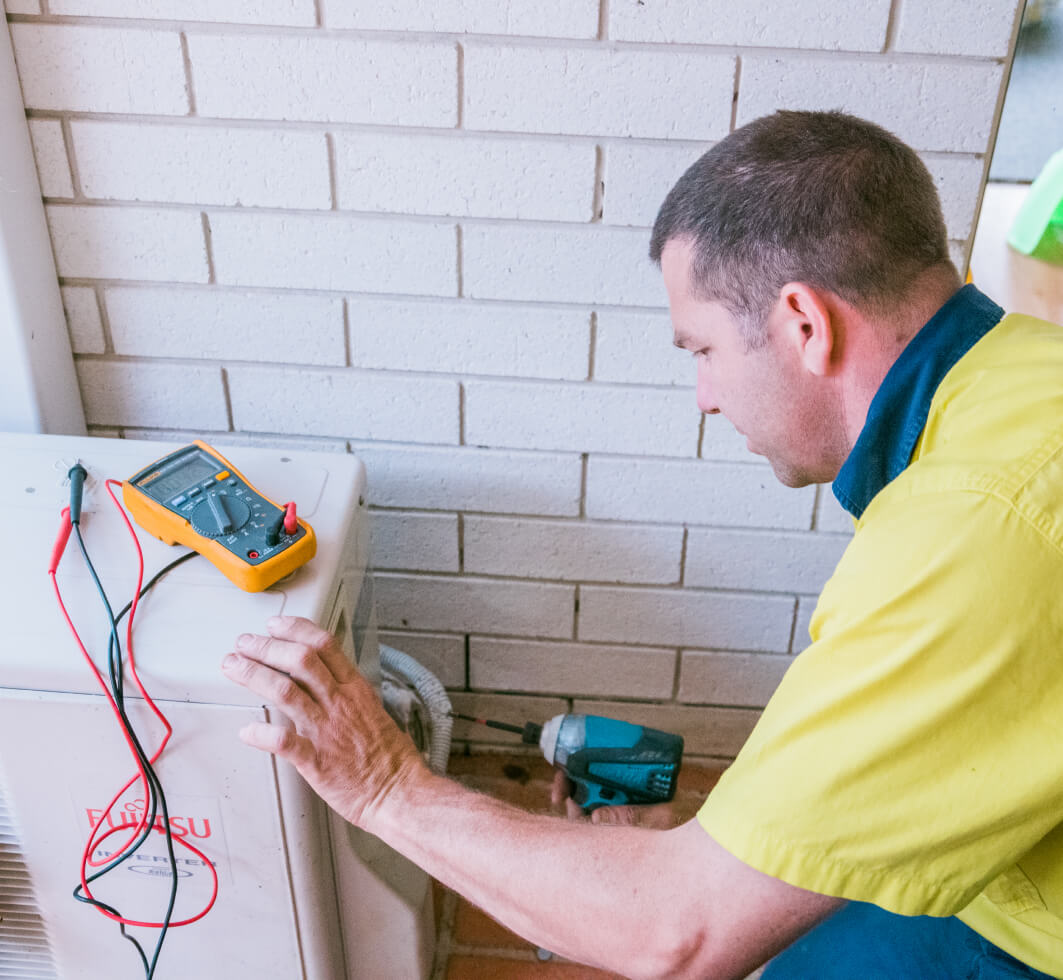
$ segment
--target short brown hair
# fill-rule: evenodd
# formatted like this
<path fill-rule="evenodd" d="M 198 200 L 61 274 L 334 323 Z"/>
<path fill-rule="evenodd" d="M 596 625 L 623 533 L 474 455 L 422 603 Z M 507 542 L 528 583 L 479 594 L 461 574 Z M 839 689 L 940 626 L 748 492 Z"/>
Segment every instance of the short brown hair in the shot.
<path fill-rule="evenodd" d="M 658 264 L 665 244 L 675 238 L 693 243 L 692 288 L 700 298 L 719 301 L 738 319 L 751 347 L 762 340 L 761 325 L 785 282 L 798 281 L 833 292 L 853 305 L 881 315 L 889 312 L 923 270 L 949 261 L 945 226 L 933 178 L 913 150 L 879 125 L 839 112 L 781 111 L 743 126 L 710 149 L 687 170 L 668 194 L 656 217 L 649 256 Z"/>

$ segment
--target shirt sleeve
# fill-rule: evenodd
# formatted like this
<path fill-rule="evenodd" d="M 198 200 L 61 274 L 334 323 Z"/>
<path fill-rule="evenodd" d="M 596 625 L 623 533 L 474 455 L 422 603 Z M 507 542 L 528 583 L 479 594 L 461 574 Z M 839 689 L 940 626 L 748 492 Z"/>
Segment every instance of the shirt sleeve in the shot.
<path fill-rule="evenodd" d="M 901 914 L 953 915 L 1061 821 L 1063 810 L 1063 555 L 1004 500 L 979 492 L 955 492 L 915 495 L 861 525 L 822 595 L 811 624 L 812 645 L 797 657 L 738 757 L 698 813 L 699 822 L 724 848 L 755 869 L 809 890 L 878 905 Z"/>

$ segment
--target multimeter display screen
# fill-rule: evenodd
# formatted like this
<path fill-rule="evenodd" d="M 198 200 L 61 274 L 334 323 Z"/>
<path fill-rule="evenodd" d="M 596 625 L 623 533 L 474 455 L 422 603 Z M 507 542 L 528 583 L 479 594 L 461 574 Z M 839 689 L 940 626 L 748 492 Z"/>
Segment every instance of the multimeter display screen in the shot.
<path fill-rule="evenodd" d="M 142 487 L 159 501 L 165 500 L 182 490 L 214 475 L 219 468 L 216 462 L 200 454 L 195 454 L 171 471 L 165 472 Z"/>

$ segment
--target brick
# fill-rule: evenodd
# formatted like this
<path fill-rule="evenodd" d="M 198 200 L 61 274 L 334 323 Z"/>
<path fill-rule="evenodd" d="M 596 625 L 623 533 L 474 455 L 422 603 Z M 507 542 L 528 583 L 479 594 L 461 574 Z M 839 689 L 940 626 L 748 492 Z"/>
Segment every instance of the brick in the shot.
<path fill-rule="evenodd" d="M 667 307 L 667 299 L 659 271 L 648 257 L 648 239 L 643 231 L 599 227 L 575 228 L 498 226 L 464 226 L 463 230 L 464 280 L 465 294 L 473 298 L 588 303 Z"/>
<path fill-rule="evenodd" d="M 721 138 L 729 132 L 736 59 L 730 55 L 697 53 L 503 46 L 470 43 L 465 49 L 465 127 L 475 130 L 700 140 Z"/>
<path fill-rule="evenodd" d="M 25 106 L 30 109 L 183 115 L 189 111 L 183 60 L 178 33 L 172 32 L 32 23 L 17 23 L 10 26 Z"/>
<path fill-rule="evenodd" d="M 353 296 L 348 300 L 351 365 L 372 368 L 535 377 L 563 380 L 579 380 L 587 377 L 590 317 L 585 311 L 511 307 L 463 302 L 450 303 L 382 300 Z"/>
<path fill-rule="evenodd" d="M 313 0 L 147 0 L 48 0 L 51 15 L 132 18 L 144 20 L 153 19 L 281 26 L 314 27 L 316 22 Z"/>
<path fill-rule="evenodd" d="M 459 571 L 458 534 L 458 517 L 452 514 L 426 514 L 388 511 L 374 511 L 371 518 L 373 567 L 379 569 L 396 569 L 420 571 L 455 572 Z"/>
<path fill-rule="evenodd" d="M 685 589 L 634 589 L 582 586 L 577 638 L 586 641 L 662 644 L 746 651 L 784 652 L 788 650 L 794 611 L 794 599 L 777 596 L 757 596 L 725 594 Z"/>
<path fill-rule="evenodd" d="M 94 425 L 132 425 L 154 428 L 174 427 L 180 424 L 195 430 L 227 430 L 228 422 L 221 373 L 218 368 L 128 361 L 82 361 L 75 362 L 87 419 Z"/>
<path fill-rule="evenodd" d="M 470 686 L 475 688 L 548 694 L 667 699 L 671 698 L 676 658 L 675 650 L 582 644 L 564 644 L 509 640 L 495 640 L 473 637 L 470 641 Z"/>
<path fill-rule="evenodd" d="M 75 120 L 70 124 L 82 190 L 86 197 L 116 200 L 316 209 L 331 208 L 327 146 L 324 136 L 318 133 L 179 125 L 132 124 Z"/>
<path fill-rule="evenodd" d="M 453 127 L 457 122 L 457 51 L 452 43 L 422 43 L 274 35 L 190 35 L 188 41 L 198 114 L 205 117 L 363 123 L 385 125 Z"/>
<path fill-rule="evenodd" d="M 629 702 L 601 702 L 576 700 L 573 706 L 574 711 L 616 718 L 681 735 L 684 739 L 684 758 L 691 756 L 712 756 L 733 758 L 748 738 L 759 717 L 759 711 L 740 708 L 637 704 Z"/>
<path fill-rule="evenodd" d="M 741 464 L 692 461 L 613 459 L 592 456 L 588 461 L 586 511 L 589 518 L 604 519 L 806 530 L 810 527 L 815 494 L 812 486 L 795 490 L 780 485 L 769 468 L 760 464 Z"/>
<path fill-rule="evenodd" d="M 816 514 L 815 527 L 818 531 L 843 534 L 850 536 L 854 533 L 853 517 L 839 504 L 829 485 L 823 485 L 820 490 Z"/>
<path fill-rule="evenodd" d="M 329 452 L 347 454 L 346 441 L 331 439 L 288 437 L 282 435 L 224 431 L 208 438 L 209 442 L 223 452 L 226 447 L 242 447 L 246 446 L 291 451 Z M 204 431 L 176 428 L 153 429 L 149 430 L 126 426 L 122 431 L 123 438 L 175 442 L 188 442 L 205 436 Z"/>
<path fill-rule="evenodd" d="M 698 411 L 688 392 L 588 384 L 511 383 L 471 381 L 465 387 L 465 438 L 472 445 L 533 449 L 685 456 L 695 456 L 697 448 Z"/>
<path fill-rule="evenodd" d="M 793 660 L 790 656 L 761 653 L 732 653 L 708 651 L 682 651 L 678 700 L 684 702 L 761 708 L 765 706 Z"/>
<path fill-rule="evenodd" d="M 722 415 L 706 415 L 703 419 L 703 433 L 700 454 L 701 459 L 717 461 L 729 461 L 751 463 L 758 466 L 763 465 L 763 459 L 749 452 L 745 437 L 740 435 L 731 423 Z"/>
<path fill-rule="evenodd" d="M 938 189 L 949 237 L 955 239 L 966 239 L 972 232 L 975 213 L 982 190 L 982 179 L 985 163 L 984 158 L 965 156 L 948 156 L 944 157 L 931 157 L 924 160 L 934 179 Z"/>
<path fill-rule="evenodd" d="M 344 0 L 324 0 L 324 23 L 326 27 L 344 29 L 410 31 L 438 33 L 467 33 L 565 38 L 596 38 L 598 30 L 598 0 L 553 0 L 532 4 L 515 0 L 463 0 L 459 3 L 436 3 L 423 0 L 389 0 L 385 3 L 369 4 L 352 4 Z"/>
<path fill-rule="evenodd" d="M 349 370 L 332 371 L 238 366 L 229 368 L 228 375 L 235 429 L 308 435 L 341 436 L 353 438 L 396 440 L 415 438 L 425 442 L 458 443 L 458 384 L 448 380 L 384 376 Z"/>
<path fill-rule="evenodd" d="M 594 356 L 594 378 L 599 381 L 692 387 L 696 379 L 696 367 L 689 353 L 677 349 L 672 343 L 672 324 L 667 313 L 632 313 L 613 310 L 601 310 L 597 315 Z"/>
<path fill-rule="evenodd" d="M 542 722 L 568 710 L 568 701 L 562 698 L 496 694 L 451 692 L 450 697 L 455 711 L 464 714 L 521 725 L 528 721 Z M 454 723 L 453 736 L 455 740 L 506 746 L 513 748 L 521 746 L 521 739 L 519 735 L 489 728 L 475 723 L 456 719 Z"/>
<path fill-rule="evenodd" d="M 815 597 L 804 597 L 799 597 L 793 637 L 791 647 L 791 652 L 796 654 L 808 647 L 811 643 L 809 632 L 810 622 L 818 601 Z"/>
<path fill-rule="evenodd" d="M 73 198 L 74 191 L 61 123 L 56 119 L 28 119 L 28 124 L 42 195 L 47 198 L 52 197 Z"/>
<path fill-rule="evenodd" d="M 901 5 L 892 48 L 897 51 L 936 54 L 968 55 L 1003 59 L 1007 56 L 1015 19 L 1022 10 L 1023 4 L 1014 0 L 989 0 L 973 6 L 958 0 Z"/>
<path fill-rule="evenodd" d="M 604 188 L 602 221 L 609 224 L 651 227 L 666 196 L 678 179 L 709 147 L 704 144 L 629 145 L 615 141 L 606 145 L 604 153 Z M 646 239 L 648 249 L 649 235 Z"/>
<path fill-rule="evenodd" d="M 205 283 L 209 280 L 201 216 L 195 212 L 144 208 L 68 205 L 48 205 L 46 212 L 59 276 L 73 277 Z"/>
<path fill-rule="evenodd" d="M 434 449 L 421 446 L 388 446 L 352 442 L 351 451 L 364 461 L 368 470 L 369 498 L 375 506 L 479 511 L 575 517 L 579 512 L 582 461 L 574 455 L 488 451 L 465 448 Z"/>
<path fill-rule="evenodd" d="M 73 352 L 80 354 L 98 354 L 106 352 L 106 345 L 98 303 L 94 289 L 87 287 L 63 286 L 61 290 Z"/>
<path fill-rule="evenodd" d="M 384 573 L 375 576 L 377 609 L 380 625 L 384 628 L 522 635 L 541 638 L 571 638 L 574 613 L 574 586 L 504 581 L 468 577 L 413 576 Z"/>
<path fill-rule="evenodd" d="M 523 520 L 469 516 L 464 521 L 464 551 L 466 572 L 521 577 L 589 581 L 669 584 L 678 582 L 683 535 L 681 528 L 653 527 L 566 521 Z"/>
<path fill-rule="evenodd" d="M 774 3 L 769 0 L 747 0 L 737 3 L 720 0 L 694 4 L 678 0 L 658 0 L 652 4 L 637 0 L 612 0 L 609 9 L 609 36 L 611 40 L 628 41 L 751 46 L 861 51 L 879 51 L 884 46 L 891 0 L 875 0 L 855 6 L 840 6 L 827 0 L 809 0 L 799 5 Z"/>
<path fill-rule="evenodd" d="M 131 356 L 186 357 L 256 361 L 262 360 L 324 365 L 345 364 L 342 299 L 332 297 L 202 289 L 135 288 L 117 287 L 106 289 L 104 295 L 115 352 Z"/>
<path fill-rule="evenodd" d="M 223 212 L 209 215 L 217 281 L 232 285 L 446 295 L 457 294 L 456 241 L 454 228 L 448 225 L 396 220 L 361 219 L 335 214 L 312 216 L 285 214 Z"/>
<path fill-rule="evenodd" d="M 687 544 L 684 582 L 687 586 L 723 589 L 809 593 L 818 593 L 833 572 L 850 539 L 845 536 L 804 533 L 753 532 L 711 529 L 689 531 Z"/>
<path fill-rule="evenodd" d="M 736 126 L 779 109 L 816 109 L 828 106 L 871 119 L 917 149 L 977 153 L 987 150 L 997 97 L 1002 81 L 1002 65 L 992 63 L 873 61 L 842 58 L 802 58 L 755 55 L 744 56 Z"/>
<path fill-rule="evenodd" d="M 337 196 L 339 207 L 352 210 L 483 217 L 588 222 L 592 219 L 595 171 L 595 151 L 593 145 L 477 137 L 462 134 L 434 136 L 359 132 L 335 135 Z"/>
<path fill-rule="evenodd" d="M 438 633 L 415 633 L 388 631 L 379 631 L 379 641 L 411 656 L 436 676 L 445 687 L 464 687 L 466 679 L 465 654 L 465 637 Z"/>

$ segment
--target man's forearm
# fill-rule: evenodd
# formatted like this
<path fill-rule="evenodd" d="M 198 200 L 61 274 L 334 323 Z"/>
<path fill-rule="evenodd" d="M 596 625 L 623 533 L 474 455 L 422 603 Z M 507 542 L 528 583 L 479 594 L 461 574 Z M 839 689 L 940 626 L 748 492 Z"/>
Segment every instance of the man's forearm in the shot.
<path fill-rule="evenodd" d="M 465 788 L 445 778 L 424 773 L 399 785 L 367 817 L 363 826 L 523 937 L 562 955 L 634 976 L 660 977 L 674 974 L 686 948 L 698 941 L 677 905 L 679 882 L 674 879 L 670 851 L 672 833 L 629 827 L 600 826 L 529 813 Z"/>

